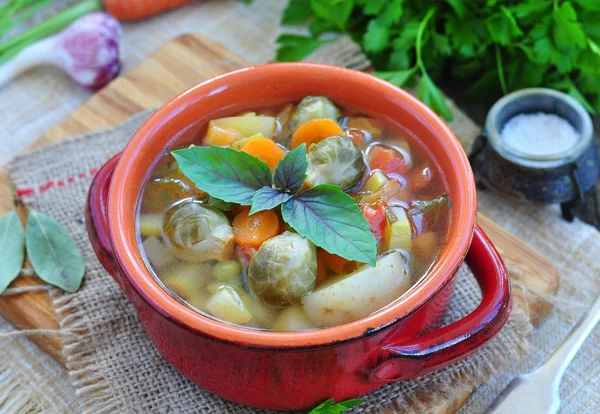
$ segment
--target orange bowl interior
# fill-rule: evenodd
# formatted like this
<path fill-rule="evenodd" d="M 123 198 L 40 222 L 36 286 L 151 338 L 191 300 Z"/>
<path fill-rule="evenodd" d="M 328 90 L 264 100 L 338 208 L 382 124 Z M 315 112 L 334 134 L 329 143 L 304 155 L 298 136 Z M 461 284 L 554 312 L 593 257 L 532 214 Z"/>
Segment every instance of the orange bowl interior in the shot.
<path fill-rule="evenodd" d="M 454 274 L 462 263 L 472 237 L 476 213 L 476 197 L 474 181 L 466 155 L 453 134 L 443 121 L 424 105 L 406 92 L 372 76 L 361 72 L 323 65 L 290 63 L 286 64 L 271 64 L 243 69 L 214 78 L 191 89 L 172 100 L 155 113 L 134 136 L 124 151 L 113 176 L 109 197 L 108 216 L 111 239 L 118 262 L 135 290 L 156 310 L 190 329 L 222 340 L 245 344 L 249 346 L 291 348 L 321 345 L 362 336 L 367 329 L 383 327 L 409 315 L 435 295 Z M 312 331 L 286 333 L 251 330 L 219 322 L 200 314 L 180 303 L 161 287 L 147 268 L 139 249 L 135 228 L 138 203 L 142 187 L 154 163 L 168 149 L 188 142 L 212 119 L 259 107 L 300 99 L 307 95 L 325 95 L 346 108 L 395 123 L 411 133 L 436 162 L 444 173 L 452 204 L 447 241 L 444 250 L 426 278 L 397 301 L 363 319 L 344 325 Z"/>

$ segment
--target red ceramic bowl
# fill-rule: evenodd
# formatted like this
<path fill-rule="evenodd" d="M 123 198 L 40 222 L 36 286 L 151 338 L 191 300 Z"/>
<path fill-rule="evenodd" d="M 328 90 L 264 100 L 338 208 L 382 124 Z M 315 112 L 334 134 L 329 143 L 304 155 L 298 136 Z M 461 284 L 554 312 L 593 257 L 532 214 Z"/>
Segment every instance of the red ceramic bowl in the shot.
<path fill-rule="evenodd" d="M 473 353 L 498 333 L 508 317 L 511 301 L 509 282 L 504 264 L 489 240 L 476 225 L 476 195 L 473 177 L 466 155 L 448 127 L 427 107 L 404 91 L 365 73 L 329 66 L 293 63 L 265 65 L 236 71 L 211 79 L 178 96 L 155 113 L 137 132 L 122 154 L 112 159 L 100 170 L 91 188 L 89 199 L 88 229 L 99 258 L 134 304 L 147 334 L 164 357 L 184 375 L 205 389 L 233 401 L 253 406 L 277 409 L 299 409 L 312 407 L 326 399 L 342 400 L 367 393 L 389 382 L 417 377 L 442 368 Z M 139 249 L 135 228 L 136 213 L 142 187 L 154 164 L 166 149 L 191 142 L 211 119 L 266 105 L 301 99 L 307 95 L 325 95 L 345 107 L 393 122 L 413 133 L 438 164 L 445 175 L 452 202 L 448 238 L 440 258 L 433 266 L 428 276 L 401 299 L 369 316 L 351 323 L 321 330 L 287 333 L 251 330 L 219 322 L 196 312 L 175 299 L 160 286 L 146 266 Z M 483 301 L 472 313 L 448 326 L 438 328 L 453 290 L 455 275 L 465 258 L 482 288 Z"/>

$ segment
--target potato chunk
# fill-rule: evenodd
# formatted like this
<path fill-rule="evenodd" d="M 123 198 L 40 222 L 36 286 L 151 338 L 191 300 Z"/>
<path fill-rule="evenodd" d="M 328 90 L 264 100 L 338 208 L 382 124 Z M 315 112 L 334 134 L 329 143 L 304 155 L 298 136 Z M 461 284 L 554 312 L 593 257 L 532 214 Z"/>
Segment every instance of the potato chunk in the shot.
<path fill-rule="evenodd" d="M 376 311 L 390 303 L 407 291 L 411 286 L 407 263 L 404 257 L 399 252 L 393 252 L 378 257 L 376 267 L 365 265 L 350 274 L 330 278 L 311 293 L 302 298 L 301 302 L 304 310 L 312 323 L 322 327 L 343 324 L 360 319 Z"/>

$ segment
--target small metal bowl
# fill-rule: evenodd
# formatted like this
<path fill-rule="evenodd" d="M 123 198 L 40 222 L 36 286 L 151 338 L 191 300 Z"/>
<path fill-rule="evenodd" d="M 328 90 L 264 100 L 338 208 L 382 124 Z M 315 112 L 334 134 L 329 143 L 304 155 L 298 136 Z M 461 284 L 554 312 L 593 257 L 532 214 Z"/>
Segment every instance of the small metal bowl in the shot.
<path fill-rule="evenodd" d="M 598 178 L 600 166 L 598 151 L 593 138 L 593 129 L 590 116 L 580 103 L 568 95 L 551 89 L 539 88 L 532 88 L 518 91 L 505 96 L 494 104 L 487 116 L 484 133 L 475 142 L 470 158 L 479 183 L 513 199 L 526 202 L 548 204 L 560 203 L 565 218 L 569 221 L 573 219 L 573 211 L 582 199 L 585 192 L 593 187 Z M 550 156 L 529 154 L 518 150 L 506 144 L 500 137 L 500 133 L 507 122 L 520 113 L 541 113 L 558 115 L 568 121 L 580 135 L 574 146 Z"/>

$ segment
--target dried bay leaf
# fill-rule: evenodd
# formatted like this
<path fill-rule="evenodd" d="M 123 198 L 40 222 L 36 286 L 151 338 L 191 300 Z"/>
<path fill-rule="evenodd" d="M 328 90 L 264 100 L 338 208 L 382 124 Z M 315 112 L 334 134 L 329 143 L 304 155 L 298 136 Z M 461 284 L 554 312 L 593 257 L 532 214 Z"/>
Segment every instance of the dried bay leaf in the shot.
<path fill-rule="evenodd" d="M 41 279 L 70 293 L 75 292 L 79 287 L 85 272 L 85 267 L 81 252 L 67 231 L 55 219 L 34 210 L 30 210 L 26 231 L 26 247 L 29 258 L 35 272 Z"/>
<path fill-rule="evenodd" d="M 8 286 L 20 273 L 24 259 L 25 235 L 22 225 L 16 212 L 12 210 L 0 220 L 0 293 L 4 291 Z"/>

